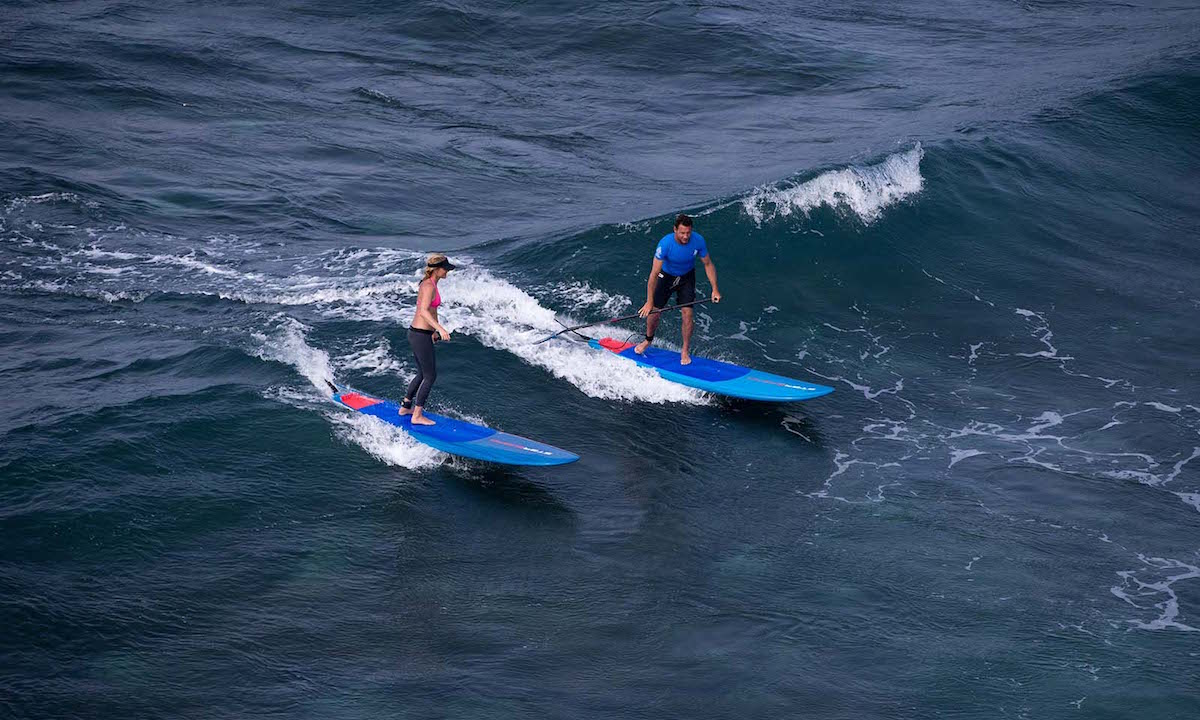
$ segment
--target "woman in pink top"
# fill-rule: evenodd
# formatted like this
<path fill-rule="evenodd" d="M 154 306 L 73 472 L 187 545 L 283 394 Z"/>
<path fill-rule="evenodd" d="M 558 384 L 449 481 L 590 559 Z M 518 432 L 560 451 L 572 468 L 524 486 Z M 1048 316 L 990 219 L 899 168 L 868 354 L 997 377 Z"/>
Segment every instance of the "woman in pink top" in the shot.
<path fill-rule="evenodd" d="M 411 414 L 411 423 L 421 425 L 437 424 L 423 414 L 424 405 L 437 376 L 434 349 L 435 331 L 442 341 L 450 340 L 450 333 L 439 323 L 437 309 L 442 304 L 437 285 L 455 266 L 441 253 L 429 255 L 418 293 L 416 313 L 407 335 L 418 369 L 417 374 L 409 384 L 399 412 L 402 416 Z"/>

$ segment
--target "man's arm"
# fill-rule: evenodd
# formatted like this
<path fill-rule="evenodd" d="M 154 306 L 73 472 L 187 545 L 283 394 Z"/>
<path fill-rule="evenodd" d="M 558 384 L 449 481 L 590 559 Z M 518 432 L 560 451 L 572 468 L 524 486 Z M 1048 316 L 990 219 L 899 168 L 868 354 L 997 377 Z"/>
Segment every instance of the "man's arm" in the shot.
<path fill-rule="evenodd" d="M 717 285 L 717 275 L 715 265 L 712 260 L 710 255 L 706 255 L 702 260 L 706 273 L 712 289 L 711 296 L 714 302 L 720 302 L 722 297 Z"/>
<path fill-rule="evenodd" d="M 655 258 L 652 264 L 652 269 L 649 276 L 647 284 L 647 289 L 646 302 L 639 311 L 639 316 L 643 317 L 647 317 L 653 308 L 654 291 L 656 287 L 658 276 L 662 268 L 663 260 Z"/>

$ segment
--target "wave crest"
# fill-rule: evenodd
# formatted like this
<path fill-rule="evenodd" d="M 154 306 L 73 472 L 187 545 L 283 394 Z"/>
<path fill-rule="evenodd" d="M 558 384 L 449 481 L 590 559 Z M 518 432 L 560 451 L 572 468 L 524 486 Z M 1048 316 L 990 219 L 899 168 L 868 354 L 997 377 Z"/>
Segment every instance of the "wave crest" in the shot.
<path fill-rule="evenodd" d="M 920 164 L 923 157 L 923 149 L 919 143 L 910 150 L 894 154 L 877 164 L 864 166 L 854 166 L 826 172 L 799 184 L 781 188 L 761 188 L 742 200 L 742 206 L 747 215 L 759 226 L 765 221 L 801 213 L 807 217 L 811 211 L 823 205 L 850 213 L 866 224 L 874 222 L 886 208 L 905 198 L 920 192 L 923 186 Z"/>

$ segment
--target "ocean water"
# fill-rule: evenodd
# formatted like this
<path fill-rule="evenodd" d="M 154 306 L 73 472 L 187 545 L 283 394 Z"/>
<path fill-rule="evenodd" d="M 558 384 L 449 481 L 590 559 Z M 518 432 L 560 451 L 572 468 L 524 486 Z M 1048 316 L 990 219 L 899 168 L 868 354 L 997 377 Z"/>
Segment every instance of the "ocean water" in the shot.
<path fill-rule="evenodd" d="M 3 2 L 0 6 L 0 717 L 21 718 L 467 717 L 1200 718 L 1200 7 L 1173 2 L 719 3 L 282 2 L 254 8 L 235 3 Z M 793 406 L 733 401 L 682 388 L 569 340 L 532 344 L 561 326 L 635 311 L 654 247 L 678 211 L 694 212 L 717 265 L 724 301 L 699 310 L 694 352 L 836 387 L 833 395 Z M 441 285 L 452 343 L 440 347 L 432 409 L 552 443 L 582 456 L 573 466 L 509 469 L 451 458 L 327 400 L 326 377 L 397 399 L 415 368 L 404 338 L 424 252 L 446 250 L 461 267 Z M 678 318 L 666 318 L 659 336 L 677 348 Z M 623 338 L 640 332 L 628 323 L 599 331 Z"/>

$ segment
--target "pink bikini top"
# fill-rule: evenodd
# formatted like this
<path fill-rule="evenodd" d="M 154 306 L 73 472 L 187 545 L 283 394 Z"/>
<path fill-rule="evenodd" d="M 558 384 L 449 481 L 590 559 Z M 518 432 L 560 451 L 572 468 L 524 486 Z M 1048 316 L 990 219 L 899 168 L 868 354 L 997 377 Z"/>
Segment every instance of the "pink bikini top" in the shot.
<path fill-rule="evenodd" d="M 441 305 L 441 301 L 440 294 L 438 290 L 436 282 L 435 283 L 434 296 L 429 305 L 430 309 L 436 309 Z"/>

